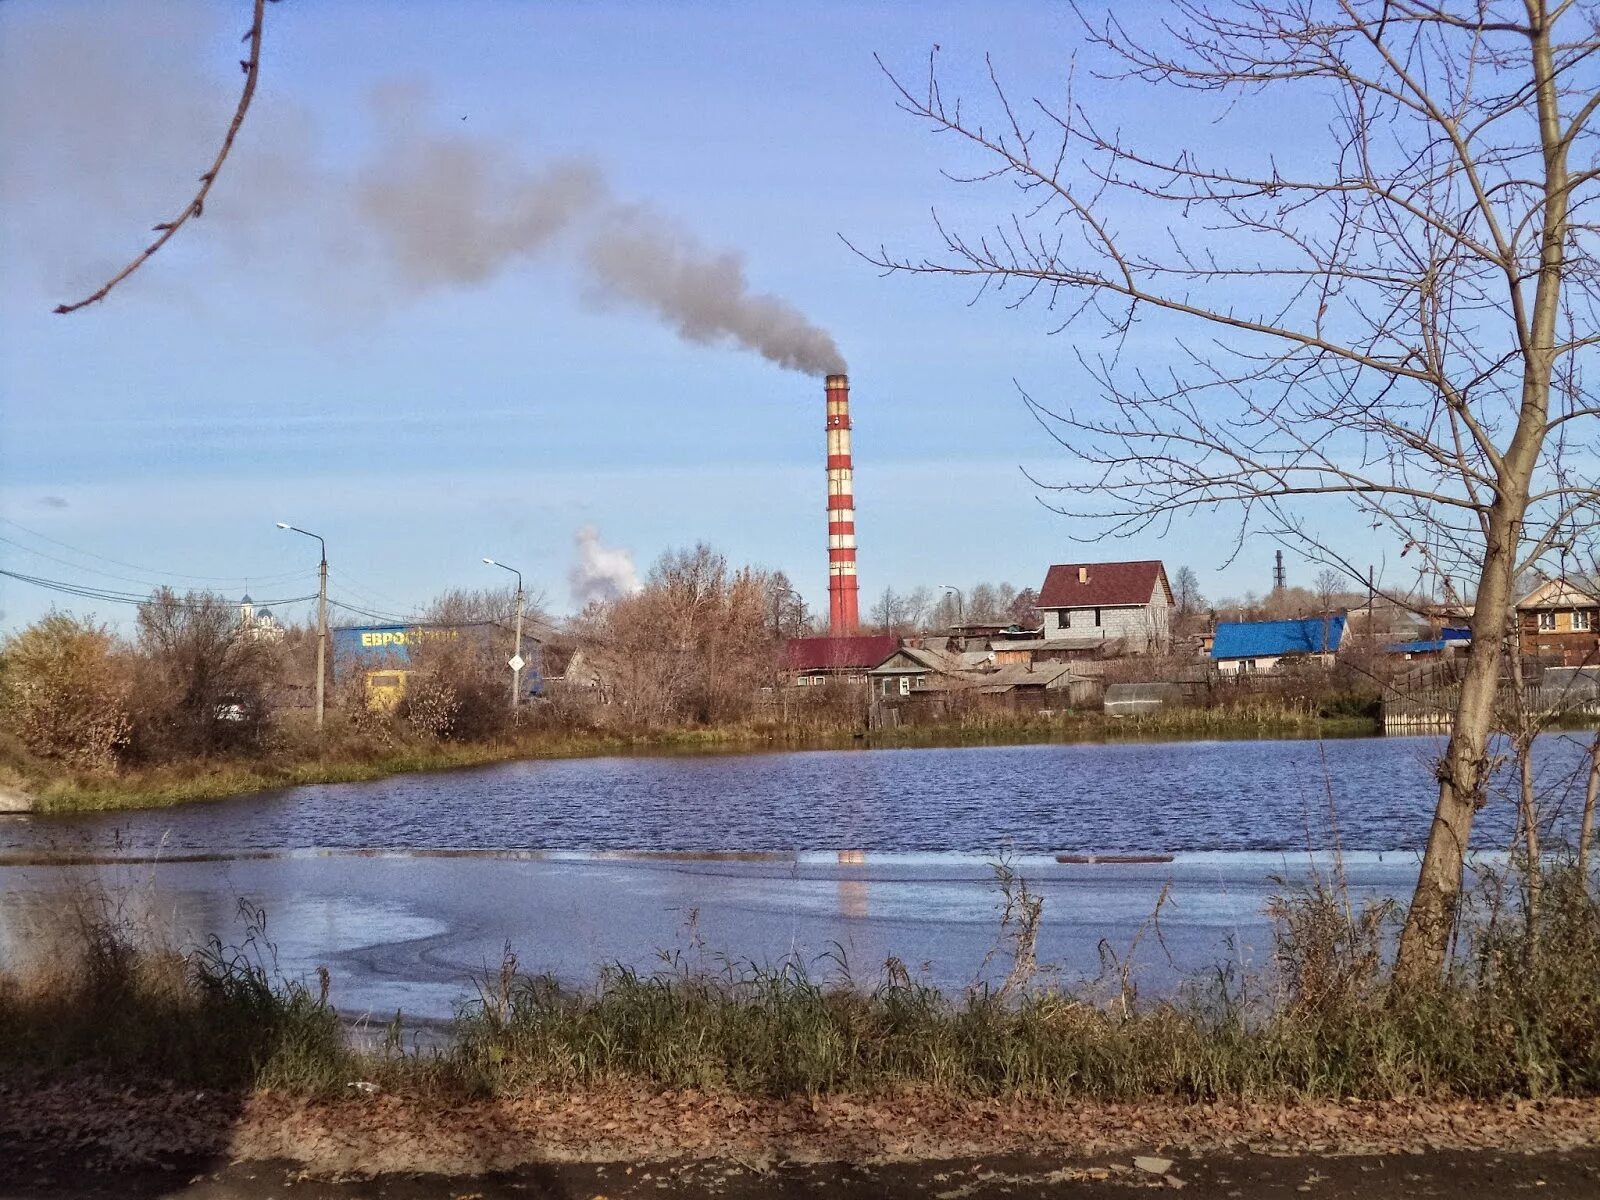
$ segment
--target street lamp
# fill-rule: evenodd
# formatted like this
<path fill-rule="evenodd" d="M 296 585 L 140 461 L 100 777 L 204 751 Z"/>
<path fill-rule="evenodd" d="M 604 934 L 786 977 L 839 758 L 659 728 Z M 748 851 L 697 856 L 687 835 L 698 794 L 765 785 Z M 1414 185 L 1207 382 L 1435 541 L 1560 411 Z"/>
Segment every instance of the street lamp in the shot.
<path fill-rule="evenodd" d="M 520 703 L 520 675 L 523 664 L 521 653 L 523 630 L 524 591 L 522 577 L 519 570 L 485 556 L 481 562 L 509 571 L 515 575 L 517 580 L 515 603 L 515 631 L 514 654 L 508 664 L 512 670 L 512 679 L 510 703 L 514 711 Z"/>
<path fill-rule="evenodd" d="M 945 590 L 955 594 L 957 603 L 957 626 L 964 624 L 964 598 L 961 589 L 953 585 L 941 584 L 940 587 Z"/>
<path fill-rule="evenodd" d="M 316 727 L 320 733 L 324 726 L 328 629 L 327 622 L 327 580 L 328 566 L 324 539 L 319 535 L 284 522 L 276 522 L 277 528 L 314 538 L 319 542 L 320 556 L 319 573 L 317 665 L 316 686 Z"/>

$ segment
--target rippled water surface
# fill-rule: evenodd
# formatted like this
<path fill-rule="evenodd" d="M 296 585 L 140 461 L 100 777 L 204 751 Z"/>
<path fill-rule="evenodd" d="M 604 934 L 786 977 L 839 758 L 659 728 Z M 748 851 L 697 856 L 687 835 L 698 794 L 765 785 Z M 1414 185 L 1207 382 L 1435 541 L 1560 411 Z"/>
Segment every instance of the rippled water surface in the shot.
<path fill-rule="evenodd" d="M 1016 852 L 1282 850 L 1330 846 L 1336 836 L 1347 849 L 1402 850 L 1421 846 L 1434 800 L 1432 765 L 1443 743 L 1439 738 L 1372 738 L 1353 740 L 1139 743 L 604 758 L 527 762 L 355 784 L 314 786 L 165 810 L 75 817 L 0 819 L 0 847 L 17 850 L 88 845 L 165 853 L 361 847 L 592 850 L 827 850 Z M 1578 801 L 1569 779 L 1579 765 L 1588 735 L 1541 739 L 1538 772 L 1558 826 Z M 1475 839 L 1482 846 L 1505 846 L 1512 826 L 1512 805 L 1498 796 L 1476 822 Z"/>

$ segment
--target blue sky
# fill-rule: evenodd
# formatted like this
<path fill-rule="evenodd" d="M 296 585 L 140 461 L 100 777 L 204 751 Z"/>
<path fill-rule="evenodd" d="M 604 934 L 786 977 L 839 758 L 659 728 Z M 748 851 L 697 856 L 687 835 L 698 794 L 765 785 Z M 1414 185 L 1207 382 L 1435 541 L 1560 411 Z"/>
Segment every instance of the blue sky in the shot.
<path fill-rule="evenodd" d="M 472 284 L 423 284 L 386 269 L 351 195 L 362 172 L 383 161 L 386 134 L 473 139 L 515 174 L 568 155 L 594 162 L 620 200 L 650 205 L 710 248 L 740 253 L 751 289 L 783 297 L 835 337 L 851 364 L 864 608 L 883 587 L 999 579 L 1036 586 L 1050 561 L 1151 556 L 1195 568 L 1210 596 L 1266 590 L 1273 546 L 1256 542 L 1226 571 L 1232 530 L 1226 521 L 1192 522 L 1167 535 L 1086 548 L 1072 539 L 1093 533 L 1047 511 L 1019 466 L 1047 479 L 1068 469 L 1019 399 L 1012 380 L 1055 402 L 1089 386 L 1073 356 L 1096 335 L 1054 334 L 1049 313 L 970 301 L 963 284 L 879 275 L 840 241 L 931 248 L 930 207 L 959 220 L 1002 215 L 1006 195 L 954 186 L 939 175 L 956 152 L 899 112 L 872 55 L 915 75 L 936 43 L 952 89 L 977 89 L 986 51 L 1018 92 L 1059 92 L 1079 34 L 1059 4 L 325 3 L 297 0 L 269 6 L 262 88 L 206 213 L 104 304 L 66 318 L 49 310 L 93 286 L 185 201 L 231 110 L 248 3 L 99 4 L 13 0 L 0 16 L 0 410 L 0 562 L 26 573 L 132 590 L 160 580 L 291 596 L 314 571 L 314 547 L 273 527 L 292 520 L 328 537 L 336 593 L 400 611 L 447 587 L 496 585 L 484 554 L 518 565 L 558 612 L 566 607 L 575 530 L 589 524 L 644 565 L 666 548 L 706 539 L 734 560 L 785 569 L 813 607 L 826 610 L 821 382 L 734 348 L 688 344 L 648 316 L 596 302 L 560 255 L 518 257 Z M 1103 99 L 1126 121 L 1177 139 L 1198 131 L 1136 89 L 1105 87 Z M 57 598 L 0 578 L 0 628 L 33 620 Z M 1159 363 L 1171 351 L 1171 330 L 1142 326 L 1129 350 Z M 1210 138 L 1259 136 L 1259 122 L 1197 130 Z"/>

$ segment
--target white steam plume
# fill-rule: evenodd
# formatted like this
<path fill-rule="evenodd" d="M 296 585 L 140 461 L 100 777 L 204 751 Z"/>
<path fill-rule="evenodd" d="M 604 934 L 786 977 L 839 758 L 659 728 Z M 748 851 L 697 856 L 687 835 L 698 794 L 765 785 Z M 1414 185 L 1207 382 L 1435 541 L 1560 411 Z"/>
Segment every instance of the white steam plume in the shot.
<path fill-rule="evenodd" d="M 631 553 L 625 549 L 608 547 L 601 544 L 598 530 L 593 526 L 583 526 L 575 534 L 577 558 L 568 575 L 574 606 L 580 609 L 595 601 L 609 601 L 639 590 L 640 584 Z"/>

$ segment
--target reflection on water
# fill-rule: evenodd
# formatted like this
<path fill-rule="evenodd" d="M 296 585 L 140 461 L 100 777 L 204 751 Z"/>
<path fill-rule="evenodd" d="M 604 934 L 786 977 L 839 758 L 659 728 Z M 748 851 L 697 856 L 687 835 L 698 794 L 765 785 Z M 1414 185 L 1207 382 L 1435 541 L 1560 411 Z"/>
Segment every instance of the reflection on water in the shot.
<path fill-rule="evenodd" d="M 868 895 L 867 880 L 860 874 L 841 870 L 838 883 L 839 911 L 842 916 L 852 919 L 865 919 L 869 916 L 867 899 Z M 864 866 L 866 862 L 866 852 L 859 850 L 840 850 L 836 858 L 841 867 Z"/>
<path fill-rule="evenodd" d="M 286 975 L 313 983 L 317 966 L 330 969 L 333 1002 L 349 1015 L 448 1017 L 459 1002 L 475 994 L 473 979 L 492 975 L 508 942 L 525 970 L 587 985 L 605 963 L 656 971 L 673 951 L 716 971 L 725 960 L 774 964 L 793 958 L 819 978 L 850 977 L 865 984 L 892 955 L 937 986 L 961 990 L 1005 956 L 991 957 L 999 932 L 1000 905 L 991 864 L 981 856 L 880 854 L 856 850 L 761 859 L 560 854 L 532 858 L 498 855 L 328 854 L 92 867 L 0 866 L 0 970 L 49 945 L 45 932 L 70 929 L 74 904 L 85 894 L 115 897 L 129 921 L 163 936 L 164 944 L 239 943 L 246 931 L 237 906 L 243 897 L 267 915 L 265 935 Z M 1173 892 L 1162 912 L 1162 940 L 1145 938 L 1137 978 L 1154 990 L 1225 960 L 1250 970 L 1265 964 L 1271 943 L 1262 908 L 1278 876 L 1305 878 L 1306 856 L 1225 853 L 1184 855 L 1167 864 L 1090 866 L 1058 863 L 1049 855 L 1016 855 L 1010 864 L 1044 900 L 1039 946 L 1040 962 L 1060 965 L 1066 978 L 1094 978 L 1102 938 L 1121 952 L 1131 945 L 1167 883 Z M 1345 862 L 1357 906 L 1366 898 L 1404 894 L 1414 878 L 1414 855 L 1355 855 Z"/>
<path fill-rule="evenodd" d="M 667 856 L 720 850 L 728 861 L 753 861 L 805 850 L 1039 852 L 1093 855 L 1327 847 L 1393 850 L 1421 847 L 1437 792 L 1432 770 L 1443 740 L 1426 738 L 994 747 L 536 761 L 354 784 L 316 786 L 157 811 L 65 817 L 0 818 L 0 852 L 74 851 L 116 845 L 128 853 L 160 858 L 337 848 L 375 853 L 402 847 L 440 854 L 492 849 L 511 855 L 584 850 Z M 1579 738 L 1547 736 L 1537 746 L 1536 773 L 1558 834 L 1571 825 L 1581 791 L 1582 746 Z M 1479 847 L 1505 846 L 1512 832 L 1514 807 L 1496 796 L 1474 824 Z"/>

